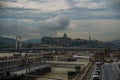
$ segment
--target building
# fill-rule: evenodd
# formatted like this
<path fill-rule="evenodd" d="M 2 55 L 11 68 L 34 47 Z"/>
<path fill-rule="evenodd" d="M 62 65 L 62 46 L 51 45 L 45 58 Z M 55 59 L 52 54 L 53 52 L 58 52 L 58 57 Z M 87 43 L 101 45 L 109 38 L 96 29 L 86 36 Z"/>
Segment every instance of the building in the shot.
<path fill-rule="evenodd" d="M 54 46 L 54 45 L 59 46 L 67 47 L 71 46 L 72 39 L 68 37 L 67 36 L 66 32 L 63 36 L 64 37 L 44 37 L 41 39 L 41 43 L 44 44 L 46 44 Z"/>

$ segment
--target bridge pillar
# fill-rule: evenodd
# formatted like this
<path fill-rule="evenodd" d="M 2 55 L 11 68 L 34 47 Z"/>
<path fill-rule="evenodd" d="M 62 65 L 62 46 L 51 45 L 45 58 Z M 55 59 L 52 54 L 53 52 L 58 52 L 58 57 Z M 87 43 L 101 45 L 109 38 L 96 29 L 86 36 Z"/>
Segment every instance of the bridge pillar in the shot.
<path fill-rule="evenodd" d="M 16 36 L 16 44 L 15 45 L 16 49 L 17 49 L 22 47 L 22 37 L 20 36 Z"/>

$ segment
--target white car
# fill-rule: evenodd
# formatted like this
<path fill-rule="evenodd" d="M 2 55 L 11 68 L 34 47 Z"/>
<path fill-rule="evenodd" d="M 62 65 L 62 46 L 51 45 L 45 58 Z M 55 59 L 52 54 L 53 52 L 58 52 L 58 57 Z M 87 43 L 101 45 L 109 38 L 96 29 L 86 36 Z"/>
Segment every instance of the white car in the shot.
<path fill-rule="evenodd" d="M 112 59 L 109 59 L 109 58 L 105 61 L 108 63 L 112 63 Z"/>
<path fill-rule="evenodd" d="M 99 64 L 100 66 L 101 62 L 97 62 L 94 64 Z"/>
<path fill-rule="evenodd" d="M 96 78 L 100 79 L 100 74 L 96 71 L 94 71 L 93 75 L 93 79 Z"/>
<path fill-rule="evenodd" d="M 101 74 L 101 70 L 97 69 L 99 70 L 94 70 L 94 72 L 96 72 L 100 75 Z"/>
<path fill-rule="evenodd" d="M 101 66 L 102 65 L 101 62 L 96 62 L 95 65 L 97 66 Z"/>

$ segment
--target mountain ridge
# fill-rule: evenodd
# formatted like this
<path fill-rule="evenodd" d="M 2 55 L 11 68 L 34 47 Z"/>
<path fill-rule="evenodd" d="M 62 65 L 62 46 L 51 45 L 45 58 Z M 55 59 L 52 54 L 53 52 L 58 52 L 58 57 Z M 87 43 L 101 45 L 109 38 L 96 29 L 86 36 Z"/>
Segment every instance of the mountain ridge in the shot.
<path fill-rule="evenodd" d="M 15 44 L 16 40 L 11 38 L 5 37 L 1 37 L 0 35 L 0 48 L 4 48 L 5 47 L 6 48 L 11 46 L 15 46 Z M 23 44 L 40 44 L 41 43 L 41 39 L 30 39 L 22 41 Z M 119 47 L 120 47 L 120 39 L 115 40 L 111 41 L 110 42 L 110 43 Z M 91 45 L 96 46 L 96 45 L 91 44 Z M 104 42 L 105 45 L 107 42 Z"/>

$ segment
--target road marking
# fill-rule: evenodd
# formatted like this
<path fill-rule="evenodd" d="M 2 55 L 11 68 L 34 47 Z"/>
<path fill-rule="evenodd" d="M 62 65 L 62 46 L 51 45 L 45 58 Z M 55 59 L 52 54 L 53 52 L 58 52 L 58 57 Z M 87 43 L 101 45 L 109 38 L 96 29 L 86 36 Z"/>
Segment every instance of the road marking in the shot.
<path fill-rule="evenodd" d="M 103 69 L 101 75 L 102 73 L 102 80 L 104 79 L 104 71 Z"/>
<path fill-rule="evenodd" d="M 116 64 L 116 67 L 117 71 L 120 71 L 119 66 L 118 68 L 118 64 Z"/>

